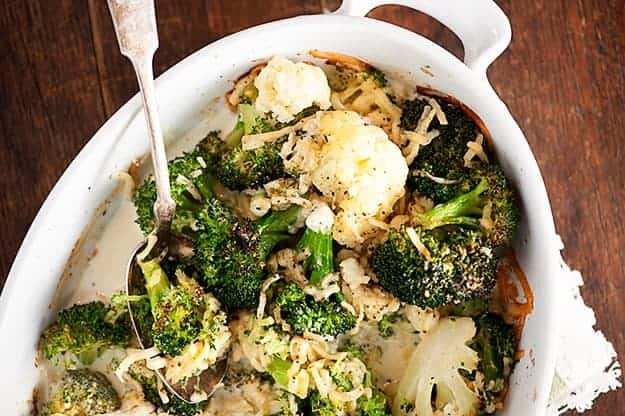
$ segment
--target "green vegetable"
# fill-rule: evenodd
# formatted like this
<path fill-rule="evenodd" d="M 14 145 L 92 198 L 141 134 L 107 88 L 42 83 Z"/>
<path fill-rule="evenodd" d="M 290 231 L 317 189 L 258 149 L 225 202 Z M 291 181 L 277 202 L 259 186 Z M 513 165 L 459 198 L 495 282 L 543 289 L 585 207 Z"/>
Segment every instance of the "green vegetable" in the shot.
<path fill-rule="evenodd" d="M 288 231 L 297 219 L 299 208 L 294 206 L 284 211 L 274 212 L 254 222 L 243 220 L 236 217 L 221 203 L 215 200 L 208 204 L 204 212 L 200 215 L 198 237 L 195 245 L 196 261 L 202 273 L 202 279 L 210 291 L 229 309 L 254 308 L 257 304 L 261 286 L 266 277 L 265 261 L 276 245 L 291 237 Z"/>
<path fill-rule="evenodd" d="M 382 286 L 404 302 L 424 308 L 434 308 L 459 303 L 477 296 L 488 297 L 495 283 L 498 261 L 488 240 L 478 231 L 455 227 L 447 229 L 422 230 L 418 228 L 414 231 L 431 256 L 429 260 L 417 249 L 407 234 L 406 228 L 390 233 L 387 241 L 377 248 L 373 256 L 373 268 Z"/>
<path fill-rule="evenodd" d="M 132 370 L 128 373 L 141 385 L 145 399 L 152 404 L 159 410 L 166 412 L 170 415 L 175 416 L 193 416 L 199 414 L 206 402 L 191 404 L 183 401 L 173 394 L 169 394 L 169 400 L 167 404 L 163 402 L 159 393 L 157 377 L 154 374 L 146 370 L 145 371 Z"/>
<path fill-rule="evenodd" d="M 205 150 L 197 149 L 173 160 L 168 163 L 169 174 L 172 198 L 176 204 L 176 212 L 172 224 L 172 230 L 177 233 L 182 234 L 192 233 L 196 219 L 206 201 L 213 197 L 212 186 L 213 180 L 206 170 L 213 157 Z M 156 200 L 156 186 L 152 177 L 150 177 L 137 188 L 134 194 L 133 199 L 137 214 L 136 221 L 145 235 L 150 233 L 154 227 L 154 215 L 153 206 Z M 205 141 L 219 140 L 215 133 L 211 133 Z"/>
<path fill-rule="evenodd" d="M 422 214 L 415 215 L 415 221 L 423 230 L 429 230 L 446 225 L 462 225 L 474 227 L 479 227 L 479 217 L 482 213 L 482 202 L 480 195 L 488 189 L 488 183 L 483 179 L 477 186 L 467 193 L 462 194 L 443 204 L 439 204 L 432 209 Z"/>
<path fill-rule="evenodd" d="M 93 416 L 113 412 L 119 409 L 121 404 L 118 394 L 104 375 L 98 372 L 93 372 L 89 370 L 68 370 L 63 379 L 61 385 L 56 392 L 46 404 L 43 411 L 44 416 L 59 414 L 67 416 Z"/>
<path fill-rule="evenodd" d="M 446 202 L 461 193 L 469 191 L 463 181 L 465 177 L 464 156 L 468 149 L 467 143 L 474 140 L 480 131 L 475 122 L 458 106 L 450 103 L 440 102 L 441 107 L 446 116 L 448 125 L 440 125 L 436 116 L 430 124 L 430 130 L 438 130 L 440 134 L 429 144 L 421 148 L 414 162 L 410 167 L 411 174 L 408 179 L 408 187 L 438 203 Z M 428 102 L 419 98 L 403 103 L 401 122 L 402 129 L 415 130 Z M 443 183 L 430 179 L 433 177 L 440 178 L 453 183 Z M 476 185 L 472 184 L 469 189 Z"/>
<path fill-rule="evenodd" d="M 238 104 L 239 119 L 233 130 L 227 137 L 225 146 L 218 151 L 220 157 L 214 170 L 216 176 L 226 187 L 236 190 L 258 187 L 266 183 L 284 176 L 284 166 L 280 151 L 285 139 L 281 139 L 252 150 L 243 150 L 240 139 L 245 135 L 270 132 L 276 129 L 273 121 L 256 112 L 253 106 L 249 104 Z"/>
<path fill-rule="evenodd" d="M 277 383 L 283 386 L 288 386 L 289 382 L 288 371 L 293 363 L 288 360 L 282 359 L 278 357 L 274 357 L 267 367 L 268 372 Z"/>
<path fill-rule="evenodd" d="M 281 286 L 274 301 L 280 306 L 281 315 L 284 320 L 291 325 L 293 332 L 302 335 L 305 331 L 324 336 L 336 336 L 349 330 L 355 326 L 356 321 L 356 317 L 349 312 L 340 305 L 340 297 L 336 294 L 326 300 L 315 301 L 313 297 L 304 293 L 304 292 L 296 283 L 288 283 Z"/>
<path fill-rule="evenodd" d="M 474 297 L 476 298 L 469 299 L 461 303 L 457 304 L 450 305 L 445 308 L 445 313 L 452 316 L 475 317 L 479 316 L 487 312 L 489 307 L 489 299 L 485 297 Z"/>
<path fill-rule="evenodd" d="M 84 304 L 76 304 L 60 312 L 56 321 L 42 333 L 41 346 L 44 356 L 48 359 L 52 359 L 61 354 L 70 353 L 75 355 L 84 365 L 90 364 L 105 350 L 116 347 L 123 348 L 127 347 L 131 335 L 128 317 L 126 313 L 120 314 L 110 306 L 98 301 Z M 109 318 L 115 316 L 115 321 Z"/>
<path fill-rule="evenodd" d="M 305 262 L 305 270 L 309 277 L 310 283 L 316 285 L 320 284 L 323 277 L 330 273 L 334 272 L 334 265 L 333 240 L 331 232 L 326 233 L 318 232 L 307 228 L 295 247 L 299 250 L 308 252 L 308 256 Z"/>
<path fill-rule="evenodd" d="M 482 395 L 485 399 L 484 407 L 487 413 L 494 413 L 494 404 L 504 399 L 505 389 L 505 382 L 511 371 L 514 364 L 515 342 L 514 330 L 512 326 L 505 323 L 500 316 L 492 314 L 487 314 L 475 319 L 477 332 L 470 345 L 478 354 L 480 359 L 477 370 L 482 373 L 484 378 Z"/>
<path fill-rule="evenodd" d="M 403 318 L 402 314 L 398 312 L 395 312 L 384 315 L 382 319 L 378 323 L 378 330 L 380 335 L 384 338 L 388 338 L 394 334 L 394 324 L 398 322 Z"/>
<path fill-rule="evenodd" d="M 201 339 L 210 339 L 217 336 L 222 327 L 218 324 L 226 319 L 225 314 L 220 311 L 216 312 L 209 308 L 210 304 L 202 287 L 193 279 L 183 274 L 177 274 L 177 284 L 172 285 L 160 265 L 158 259 L 139 262 L 145 281 L 145 286 L 149 300 L 153 323 L 151 329 L 151 336 L 155 345 L 163 353 L 168 356 L 173 357 L 180 355 L 189 344 Z"/>

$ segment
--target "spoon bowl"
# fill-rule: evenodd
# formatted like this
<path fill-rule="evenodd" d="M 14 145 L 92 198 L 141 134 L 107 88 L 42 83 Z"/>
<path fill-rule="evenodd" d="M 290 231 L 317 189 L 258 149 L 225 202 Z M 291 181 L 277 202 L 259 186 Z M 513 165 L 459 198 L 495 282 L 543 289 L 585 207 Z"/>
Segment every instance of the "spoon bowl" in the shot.
<path fill-rule="evenodd" d="M 203 371 L 199 375 L 188 378 L 186 383 L 171 384 L 166 378 L 163 369 L 155 370 L 156 374 L 167 390 L 180 399 L 188 403 L 194 403 L 193 396 L 198 391 L 203 392 L 206 397 L 210 397 L 220 384 L 224 377 L 228 367 L 227 357 L 223 357 L 212 366 Z M 145 295 L 145 281 L 137 261 L 137 257 L 145 248 L 148 241 L 142 241 L 133 251 L 128 264 L 124 289 L 127 295 Z M 131 327 L 135 335 L 140 348 L 145 349 L 153 346 L 150 338 L 137 323 L 133 309 L 133 301 L 127 300 L 127 307 L 129 312 Z M 179 255 L 186 252 L 189 248 L 186 240 L 178 238 L 170 238 L 170 245 L 166 249 Z"/>

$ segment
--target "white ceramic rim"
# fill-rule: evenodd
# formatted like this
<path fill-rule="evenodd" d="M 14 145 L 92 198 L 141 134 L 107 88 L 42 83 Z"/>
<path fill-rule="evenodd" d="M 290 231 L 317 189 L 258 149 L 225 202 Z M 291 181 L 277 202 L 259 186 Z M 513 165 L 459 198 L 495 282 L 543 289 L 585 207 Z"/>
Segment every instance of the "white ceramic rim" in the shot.
<path fill-rule="evenodd" d="M 0 335 L 19 334 L 39 317 L 38 327 L 42 328 L 49 312 L 46 308 L 28 312 L 28 304 L 47 305 L 55 290 L 47 288 L 38 292 L 31 289 L 38 286 L 38 275 L 56 280 L 62 273 L 73 247 L 50 247 L 60 232 L 67 230 L 77 238 L 90 220 L 95 208 L 103 202 L 112 189 L 110 183 L 94 188 L 100 174 L 110 161 L 104 156 L 111 152 L 129 127 L 140 116 L 141 104 L 136 95 L 111 117 L 86 145 L 70 165 L 50 193 L 33 222 L 15 259 L 0 300 Z M 379 31 L 400 43 L 411 41 L 433 44 L 419 35 L 383 22 L 346 16 L 317 16 L 296 17 L 259 26 L 237 33 L 214 43 L 193 54 L 170 69 L 157 80 L 157 91 L 172 89 L 171 82 L 182 73 L 189 71 L 211 53 L 217 54 L 241 42 L 246 42 L 261 34 L 286 30 L 291 27 L 306 27 L 333 24 L 355 27 L 374 33 Z M 471 70 L 442 48 L 432 52 L 461 75 L 466 82 L 479 83 L 482 97 L 492 101 L 501 117 L 505 120 L 513 136 L 524 137 L 505 106 L 496 96 L 486 81 L 485 68 L 503 49 L 491 43 L 490 47 L 482 48 L 476 59 L 477 64 Z M 542 415 L 546 405 L 555 363 L 557 332 L 556 318 L 557 306 L 555 279 L 549 279 L 548 285 L 552 294 L 553 303 L 544 323 L 547 332 L 540 361 L 536 365 L 541 374 L 537 376 L 543 383 L 534 390 L 534 415 Z M 558 268 L 557 262 L 558 242 L 546 192 L 538 168 L 527 143 L 523 141 L 523 151 L 527 157 L 526 174 L 536 179 L 532 191 L 537 211 L 549 217 L 543 221 L 545 228 L 543 232 L 554 261 L 549 261 L 546 273 L 555 273 Z M 11 388 L 20 401 L 29 398 L 24 392 L 32 389 L 32 384 L 18 389 L 19 379 L 9 383 L 1 383 L 3 392 Z M 5 374 L 19 374 L 20 366 L 32 365 L 32 357 L 30 363 L 18 360 L 5 362 Z M 38 334 L 26 334 L 34 350 L 38 338 Z M 10 344 L 5 337 L 0 346 L 0 351 L 10 351 Z M 72 199 L 59 197 L 72 190 L 80 192 Z M 8 400 L 3 399 L 0 408 L 16 409 Z M 466 49 L 471 41 L 461 37 Z M 445 0 L 447 7 L 458 0 Z M 413 6 L 424 1 L 416 0 L 408 4 Z M 439 16 L 439 20 L 452 26 Z M 379 2 L 367 2 L 375 5 Z"/>

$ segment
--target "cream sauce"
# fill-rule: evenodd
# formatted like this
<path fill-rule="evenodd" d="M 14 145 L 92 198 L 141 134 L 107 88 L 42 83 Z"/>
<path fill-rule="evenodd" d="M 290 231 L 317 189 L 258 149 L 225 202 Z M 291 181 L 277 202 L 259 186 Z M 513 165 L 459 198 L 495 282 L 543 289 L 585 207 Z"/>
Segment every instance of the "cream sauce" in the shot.
<path fill-rule="evenodd" d="M 105 301 L 114 293 L 122 289 L 129 255 L 143 237 L 138 227 L 134 222 L 135 212 L 131 199 L 132 189 L 127 181 L 121 180 L 118 189 L 111 195 L 106 204 L 97 211 L 91 224 L 84 232 L 74 256 L 69 261 L 51 308 L 58 310 L 76 303 L 82 303 L 98 299 Z M 353 341 L 365 347 L 367 354 L 366 361 L 374 373 L 376 384 L 389 395 L 393 395 L 414 347 L 419 340 L 410 324 L 402 321 L 395 325 L 395 334 L 386 339 L 379 336 L 376 323 L 362 322 L 360 332 L 353 337 Z M 278 394 L 266 384 L 242 382 L 220 389 L 214 395 L 210 403 L 202 414 L 215 416 L 228 414 L 249 415 L 279 413 L 280 405 Z M 172 131 L 166 133 L 169 139 L 168 154 L 170 158 L 191 149 L 211 130 L 230 131 L 236 118 L 221 99 L 215 99 L 210 107 L 203 110 L 199 116 L 197 125 L 189 131 L 182 134 Z M 95 361 L 92 368 L 105 374 L 121 394 L 133 386 L 120 382 L 113 373 L 111 362 L 119 362 L 124 356 L 123 351 L 108 351 Z M 42 359 L 39 363 L 42 379 L 40 384 L 43 403 L 53 386 L 62 376 L 62 368 Z M 142 180 L 152 169 L 148 158 L 139 167 L 139 176 Z"/>

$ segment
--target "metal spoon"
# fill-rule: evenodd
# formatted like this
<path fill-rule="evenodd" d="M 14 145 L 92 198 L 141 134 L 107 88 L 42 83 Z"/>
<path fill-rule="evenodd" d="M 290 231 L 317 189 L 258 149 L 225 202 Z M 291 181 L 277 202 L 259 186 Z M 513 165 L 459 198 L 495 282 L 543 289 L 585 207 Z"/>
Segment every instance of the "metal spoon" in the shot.
<path fill-rule="evenodd" d="M 158 243 L 152 252 L 179 255 L 185 248 L 184 242 L 170 234 L 171 223 L 175 213 L 175 204 L 171 196 L 166 153 L 158 114 L 153 77 L 152 63 L 154 54 L 158 46 L 158 40 L 154 0 L 108 0 L 109 6 L 121 53 L 131 61 L 135 70 L 141 94 L 148 131 L 157 194 L 157 198 L 154 206 L 155 226 L 153 233 L 157 238 Z M 183 401 L 191 403 L 191 396 L 194 391 L 201 390 L 208 396 L 212 394 L 223 378 L 227 367 L 227 359 L 225 358 L 197 376 L 192 377 L 185 383 L 173 385 L 167 381 L 162 371 L 155 372 L 169 391 Z M 144 279 L 136 261 L 137 254 L 145 248 L 146 240 L 132 252 L 127 269 L 125 291 L 129 294 L 145 292 Z M 142 349 L 148 347 L 145 334 L 141 334 L 134 320 L 131 301 L 128 305 L 132 327 Z"/>

